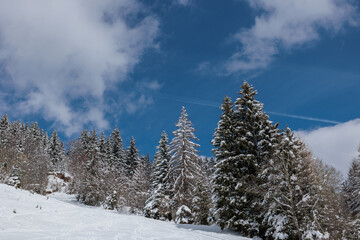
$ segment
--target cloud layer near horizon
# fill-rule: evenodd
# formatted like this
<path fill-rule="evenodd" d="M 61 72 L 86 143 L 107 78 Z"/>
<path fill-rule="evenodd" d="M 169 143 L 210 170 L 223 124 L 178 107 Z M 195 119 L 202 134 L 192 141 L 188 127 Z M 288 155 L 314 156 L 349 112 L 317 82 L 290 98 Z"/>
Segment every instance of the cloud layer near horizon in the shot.
<path fill-rule="evenodd" d="M 91 124 L 99 128 L 106 128 L 108 123 L 104 116 L 104 92 L 113 87 L 117 83 L 125 80 L 126 76 L 140 60 L 142 54 L 148 47 L 156 47 L 155 39 L 158 33 L 158 20 L 146 11 L 143 6 L 135 0 L 104 0 L 100 1 L 92 0 L 65 0 L 61 1 L 47 0 L 23 1 L 3 1 L 0 10 L 0 72 L 4 77 L 1 83 L 3 96 L 11 92 L 12 102 L 8 101 L 17 112 L 27 113 L 40 113 L 46 120 L 53 121 L 60 127 L 65 128 L 65 133 L 69 136 L 79 131 L 87 124 Z M 2 97 L 2 105 L 6 98 Z"/>
<path fill-rule="evenodd" d="M 320 128 L 312 131 L 298 131 L 296 132 L 307 144 L 313 152 L 315 157 L 318 157 L 326 163 L 334 167 L 343 173 L 345 177 L 350 166 L 351 161 L 359 154 L 357 150 L 358 150 L 360 142 L 360 119 L 356 119 L 350 121 L 333 126 Z"/>
<path fill-rule="evenodd" d="M 302 47 L 320 39 L 320 30 L 324 30 L 333 34 L 341 31 L 345 25 L 358 25 L 358 18 L 356 8 L 347 0 L 273 0 L 269 1 L 265 0 L 247 0 L 251 8 L 255 10 L 257 14 L 254 25 L 248 29 L 243 29 L 234 35 L 233 42 L 240 44 L 239 51 L 236 51 L 225 65 L 226 73 L 232 73 L 242 71 L 248 71 L 258 69 L 265 68 L 270 64 L 274 57 L 282 51 L 288 51 L 294 48 Z"/>

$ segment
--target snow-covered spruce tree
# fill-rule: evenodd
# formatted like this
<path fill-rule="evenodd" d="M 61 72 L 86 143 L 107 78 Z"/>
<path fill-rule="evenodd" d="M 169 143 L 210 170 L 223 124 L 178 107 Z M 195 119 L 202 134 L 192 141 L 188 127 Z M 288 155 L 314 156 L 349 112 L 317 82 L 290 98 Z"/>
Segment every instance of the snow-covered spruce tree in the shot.
<path fill-rule="evenodd" d="M 44 136 L 43 134 L 42 141 L 42 146 L 44 150 L 45 153 L 49 153 L 50 149 L 50 140 L 47 132 L 46 131 Z"/>
<path fill-rule="evenodd" d="M 347 178 L 343 186 L 343 190 L 345 201 L 345 206 L 347 210 L 353 217 L 360 218 L 360 156 L 353 160 L 353 161 L 349 170 Z"/>
<path fill-rule="evenodd" d="M 101 179 L 100 183 L 101 185 L 101 191 L 105 198 L 105 202 L 104 204 L 106 208 L 110 209 L 114 209 L 114 204 L 117 200 L 118 199 L 114 199 L 115 193 L 117 193 L 116 182 L 114 178 L 115 177 L 112 173 L 112 167 L 110 163 L 110 152 L 109 143 L 106 139 L 104 132 L 102 132 L 100 137 L 98 141 L 98 147 L 99 169 L 99 176 Z"/>
<path fill-rule="evenodd" d="M 94 129 L 88 136 L 87 131 L 83 131 L 80 137 L 80 140 L 83 153 L 84 161 L 83 165 L 81 168 L 81 177 L 79 189 L 77 198 L 83 202 L 88 205 L 98 205 L 104 201 L 105 196 L 103 196 L 100 182 L 101 178 L 99 170 L 100 168 L 99 153 L 98 140 L 97 135 Z"/>
<path fill-rule="evenodd" d="M 123 142 L 119 129 L 116 127 L 112 132 L 109 139 L 110 155 L 108 156 L 108 160 L 110 164 L 110 174 L 112 179 L 114 190 L 120 195 L 126 196 L 122 189 L 129 181 L 127 173 L 126 163 L 127 159 L 127 155 L 124 149 Z"/>
<path fill-rule="evenodd" d="M 125 206 L 129 206 L 133 208 L 134 209 L 136 204 L 133 200 L 135 192 L 134 193 L 135 190 L 133 186 L 133 177 L 140 160 L 139 156 L 139 152 L 136 146 L 135 140 L 132 136 L 130 143 L 130 144 L 126 151 L 126 156 L 125 160 L 124 173 L 120 175 L 118 179 L 119 189 L 119 203 L 118 201 L 119 208 L 121 208 Z"/>
<path fill-rule="evenodd" d="M 151 174 L 151 164 L 149 155 L 144 155 L 142 156 L 141 156 L 138 163 L 131 180 L 131 190 L 132 194 L 130 195 L 132 199 L 131 201 L 131 205 L 133 208 L 132 212 L 138 213 L 142 213 L 146 203 L 146 200 L 149 198 L 150 194 L 151 180 L 150 182 Z"/>
<path fill-rule="evenodd" d="M 272 239 L 292 239 L 296 240 L 307 239 L 325 239 L 330 236 L 320 223 L 321 214 L 325 214 L 325 208 L 322 207 L 324 200 L 321 195 L 320 192 L 322 186 L 317 182 L 317 178 L 313 160 L 311 153 L 302 141 L 294 137 L 290 129 L 287 128 L 282 139 L 281 148 L 274 159 L 269 166 L 270 195 L 269 197 L 272 201 L 262 223 L 267 225 L 266 237 Z"/>
<path fill-rule="evenodd" d="M 8 143 L 9 131 L 9 124 L 7 114 L 5 114 L 0 121 L 0 181 L 4 181 L 6 177 L 7 170 L 6 170 L 8 166 L 8 161 L 9 161 L 8 157 L 6 153 L 8 152 L 7 147 Z"/>
<path fill-rule="evenodd" d="M 51 171 L 56 172 L 62 172 L 62 174 L 65 170 L 65 152 L 64 147 L 61 143 L 56 130 L 54 130 L 51 136 L 50 141 L 49 155 L 50 157 L 50 165 Z"/>
<path fill-rule="evenodd" d="M 225 97 L 221 107 L 222 113 L 220 117 L 220 120 L 214 134 L 214 139 L 211 141 L 214 147 L 213 152 L 216 158 L 216 162 L 213 183 L 214 187 L 213 191 L 214 215 L 216 219 L 216 223 L 222 228 L 223 228 L 229 225 L 229 220 L 235 215 L 237 210 L 232 206 L 230 197 L 234 194 L 237 182 L 237 178 L 233 174 L 235 166 L 234 155 L 235 157 L 235 130 L 233 105 L 231 101 L 230 97 Z"/>
<path fill-rule="evenodd" d="M 355 159 L 354 159 L 350 167 L 346 181 L 343 184 L 342 191 L 344 199 L 343 198 L 344 203 L 344 207 L 348 217 L 346 224 L 347 224 L 346 239 L 353 240 L 358 238 L 360 234 L 360 155 Z M 360 152 L 360 147 L 358 151 Z"/>
<path fill-rule="evenodd" d="M 116 168 L 118 172 L 122 174 L 125 167 L 126 157 L 125 151 L 123 145 L 123 141 L 119 130 L 117 127 L 112 131 L 110 139 L 111 153 L 112 153 L 114 162 L 111 164 Z"/>
<path fill-rule="evenodd" d="M 30 126 L 30 134 L 33 138 L 33 139 L 37 140 L 41 140 L 42 138 L 42 132 L 39 127 L 37 122 L 33 123 Z"/>
<path fill-rule="evenodd" d="M 211 221 L 210 220 L 211 196 L 210 185 L 205 175 L 204 177 L 197 182 L 195 191 L 194 192 L 194 197 L 192 201 L 192 209 L 194 220 L 194 224 L 204 225 L 208 225 Z"/>
<path fill-rule="evenodd" d="M 108 152 L 108 150 L 106 138 L 104 132 L 102 132 L 100 137 L 98 141 L 98 150 L 100 159 L 100 163 L 102 171 L 106 171 Z"/>
<path fill-rule="evenodd" d="M 136 146 L 135 139 L 134 137 L 131 137 L 130 144 L 126 151 L 126 161 L 125 166 L 126 172 L 130 178 L 131 177 L 132 177 L 139 161 L 139 152 Z"/>
<path fill-rule="evenodd" d="M 183 106 L 180 118 L 176 126 L 178 129 L 173 132 L 174 137 L 170 144 L 170 150 L 171 156 L 169 176 L 172 183 L 172 188 L 173 194 L 172 199 L 174 204 L 173 215 L 176 215 L 176 223 L 190 223 L 194 221 L 189 216 L 187 209 L 191 210 L 192 202 L 194 195 L 194 191 L 196 188 L 196 183 L 202 175 L 201 173 L 202 169 L 199 165 L 199 160 L 198 151 L 196 148 L 200 146 L 192 141 L 197 140 L 194 133 L 195 130 L 192 126 L 192 124 L 184 107 Z"/>
<path fill-rule="evenodd" d="M 231 102 L 229 98 L 225 99 L 222 107 L 223 113 L 217 129 L 214 136 L 213 144 L 216 148 L 214 151 L 216 158 L 215 186 L 214 190 L 215 214 L 218 223 L 222 228 L 226 227 L 243 233 L 248 236 L 261 235 L 263 230 L 261 225 L 264 212 L 262 204 L 266 194 L 263 186 L 267 180 L 264 177 L 264 169 L 269 161 L 272 157 L 273 147 L 273 142 L 275 139 L 276 127 L 268 120 L 268 116 L 264 113 L 262 104 L 255 99 L 256 91 L 245 80 L 241 87 L 240 96 L 234 103 L 234 111 L 231 107 Z"/>
<path fill-rule="evenodd" d="M 348 221 L 348 217 L 343 207 L 343 196 L 341 192 L 342 180 L 343 182 L 342 174 L 333 167 L 325 164 L 319 159 L 313 158 L 315 180 L 315 184 L 317 187 L 317 196 L 319 200 L 316 205 L 316 207 L 318 210 L 318 215 L 317 220 L 323 230 L 329 233 L 329 239 L 343 239 L 346 235 L 352 228 L 349 227 Z"/>
<path fill-rule="evenodd" d="M 169 170 L 169 164 L 171 156 L 170 157 L 168 142 L 167 134 L 163 130 L 159 144 L 157 147 L 157 151 L 154 158 L 154 165 L 152 177 L 152 189 L 150 197 L 147 199 L 146 204 L 144 211 L 146 217 L 163 220 L 171 220 L 170 199 L 170 185 L 168 176 Z"/>
<path fill-rule="evenodd" d="M 213 157 L 207 158 L 209 157 L 205 157 L 203 160 L 203 164 L 205 169 L 206 177 L 210 180 L 212 180 L 214 175 L 215 169 L 215 158 Z"/>
<path fill-rule="evenodd" d="M 4 148 L 6 147 L 6 144 L 8 140 L 9 128 L 9 123 L 7 114 L 4 114 L 0 121 L 0 146 Z"/>
<path fill-rule="evenodd" d="M 238 180 L 235 189 L 236 194 L 230 198 L 234 202 L 235 208 L 238 212 L 229 222 L 229 227 L 250 236 L 258 235 L 262 235 L 264 230 L 261 224 L 264 213 L 263 202 L 268 190 L 263 188 L 267 181 L 264 177 L 268 163 L 272 159 L 274 150 L 274 144 L 277 140 L 277 125 L 273 125 L 268 119 L 268 115 L 263 112 L 263 105 L 254 98 L 257 93 L 251 85 L 244 81 L 240 93 L 241 97 L 237 98 L 234 103 L 235 143 L 235 166 L 233 174 Z"/>
<path fill-rule="evenodd" d="M 18 146 L 18 144 L 22 139 L 21 130 L 20 132 L 21 122 L 10 123 L 8 120 L 7 115 L 4 115 L 1 121 L 1 133 L 0 156 L 0 181 L 17 187 L 21 187 L 20 172 L 21 174 L 20 167 L 20 163 L 19 159 L 20 153 Z"/>

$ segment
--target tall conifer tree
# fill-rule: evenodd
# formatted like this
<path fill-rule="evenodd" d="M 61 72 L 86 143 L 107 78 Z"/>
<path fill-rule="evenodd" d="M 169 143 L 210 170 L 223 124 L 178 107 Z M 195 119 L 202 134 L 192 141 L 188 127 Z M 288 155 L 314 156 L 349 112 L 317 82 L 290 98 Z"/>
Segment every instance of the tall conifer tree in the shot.
<path fill-rule="evenodd" d="M 137 166 L 139 162 L 139 152 L 136 146 L 135 139 L 134 137 L 131 137 L 130 144 L 126 152 L 127 156 L 126 157 L 126 163 L 125 168 L 128 175 L 128 176 L 132 177 Z"/>
<path fill-rule="evenodd" d="M 202 169 L 199 165 L 198 149 L 199 145 L 193 141 L 199 140 L 195 136 L 195 131 L 184 107 L 182 107 L 181 115 L 176 126 L 178 129 L 173 132 L 174 137 L 170 144 L 171 161 L 170 162 L 170 181 L 172 181 L 173 191 L 173 200 L 175 205 L 175 209 L 179 208 L 187 212 L 185 215 L 188 215 L 188 210 L 191 206 L 194 195 L 194 189 L 196 188 L 196 184 L 201 174 Z M 178 211 L 177 216 L 182 214 Z M 190 221 L 186 221 L 183 223 L 187 223 Z M 178 222 L 182 222 L 180 219 Z"/>
<path fill-rule="evenodd" d="M 352 216 L 360 218 L 360 157 L 356 157 L 358 158 L 354 159 L 349 170 L 348 175 L 343 187 L 343 191 L 345 198 L 345 205 L 347 209 L 347 210 Z"/>
<path fill-rule="evenodd" d="M 311 153 L 302 141 L 294 137 L 290 129 L 288 127 L 284 134 L 279 151 L 275 159 L 269 167 L 270 193 L 269 198 L 271 202 L 269 211 L 265 216 L 264 220 L 268 225 L 266 237 L 277 239 L 292 239 L 296 240 L 307 239 L 325 239 L 329 236 L 324 227 L 320 225 L 321 219 L 326 213 L 326 209 L 323 204 L 325 199 L 320 193 L 322 187 L 321 183 L 317 182 L 317 178 L 313 160 Z"/>
<path fill-rule="evenodd" d="M 230 98 L 225 98 L 223 106 L 223 113 L 214 137 L 213 143 L 216 148 L 214 152 L 217 159 L 215 179 L 215 193 L 214 198 L 216 205 L 216 215 L 218 224 L 222 227 L 228 227 L 249 236 L 260 234 L 262 218 L 262 202 L 266 194 L 262 187 L 265 180 L 263 174 L 264 169 L 271 157 L 272 151 L 272 143 L 274 140 L 271 129 L 274 128 L 267 115 L 263 111 L 263 105 L 254 98 L 257 93 L 251 85 L 244 81 L 240 95 L 236 100 L 234 104 L 234 112 L 232 112 Z"/>
<path fill-rule="evenodd" d="M 54 130 L 51 136 L 50 140 L 50 144 L 49 151 L 51 167 L 52 171 L 57 172 L 64 172 L 65 168 L 65 151 L 64 147 L 61 143 L 56 130 Z"/>
<path fill-rule="evenodd" d="M 236 214 L 236 209 L 232 206 L 231 197 L 234 193 L 237 182 L 237 178 L 231 173 L 234 171 L 235 163 L 234 159 L 235 153 L 235 135 L 234 112 L 232 103 L 230 97 L 225 97 L 221 108 L 222 112 L 218 126 L 215 131 L 212 143 L 215 148 L 213 152 L 216 158 L 215 173 L 213 183 L 214 181 L 214 192 L 213 199 L 215 206 L 215 210 L 214 214 L 218 225 L 222 228 L 228 225 L 228 221 Z"/>
<path fill-rule="evenodd" d="M 157 147 L 157 151 L 154 158 L 154 167 L 152 177 L 152 191 L 144 210 L 145 212 L 145 216 L 157 219 L 165 220 L 166 219 L 171 220 L 170 213 L 170 186 L 168 172 L 169 174 L 169 164 L 171 156 L 170 157 L 169 151 L 168 140 L 165 131 L 163 131 L 159 143 Z"/>

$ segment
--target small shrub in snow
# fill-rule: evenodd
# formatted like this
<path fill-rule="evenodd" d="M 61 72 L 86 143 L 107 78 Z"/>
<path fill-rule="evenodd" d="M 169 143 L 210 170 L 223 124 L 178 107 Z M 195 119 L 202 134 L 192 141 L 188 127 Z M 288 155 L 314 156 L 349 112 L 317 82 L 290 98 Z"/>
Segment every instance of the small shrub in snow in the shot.
<path fill-rule="evenodd" d="M 112 194 L 106 197 L 104 205 L 105 210 L 106 209 L 112 210 L 116 209 L 118 200 L 117 202 L 118 196 L 116 195 L 118 195 L 116 190 L 114 190 Z"/>
<path fill-rule="evenodd" d="M 186 205 L 181 205 L 183 206 L 179 207 L 176 213 L 176 217 L 175 222 L 178 224 L 192 224 L 194 221 L 193 215 L 191 211 Z"/>

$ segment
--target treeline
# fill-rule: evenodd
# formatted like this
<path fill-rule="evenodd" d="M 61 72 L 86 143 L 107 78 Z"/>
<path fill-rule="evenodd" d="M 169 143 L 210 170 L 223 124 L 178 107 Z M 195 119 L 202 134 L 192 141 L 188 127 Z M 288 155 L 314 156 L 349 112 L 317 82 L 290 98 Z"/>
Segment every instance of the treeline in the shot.
<path fill-rule="evenodd" d="M 119 131 L 116 127 L 108 138 L 103 132 L 98 138 L 96 131 L 88 132 L 84 130 L 77 141 L 71 142 L 68 154 L 69 161 L 68 170 L 73 179 L 69 190 L 76 195 L 79 200 L 89 205 L 101 205 L 108 209 L 113 209 L 145 215 L 156 219 L 169 220 L 174 220 L 179 223 L 189 223 L 208 224 L 210 215 L 211 195 L 210 179 L 212 170 L 212 161 L 200 158 L 196 149 L 199 145 L 193 142 L 196 138 L 190 121 L 184 107 L 173 138 L 169 145 L 166 133 L 162 132 L 153 165 L 150 161 L 149 155 L 140 156 L 133 137 L 131 139 L 129 147 L 124 150 L 123 141 Z"/>
<path fill-rule="evenodd" d="M 139 156 L 139 152 L 136 146 L 134 138 L 131 138 L 130 144 L 128 148 L 124 150 L 123 141 L 117 127 L 112 132 L 110 137 L 106 138 L 103 132 L 98 138 L 96 131 L 87 132 L 86 129 L 82 132 L 78 140 L 71 143 L 68 154 L 69 160 L 69 172 L 73 179 L 70 189 L 71 192 L 77 194 L 77 199 L 89 205 L 102 205 L 108 209 L 113 209 L 124 210 L 129 207 L 131 212 L 140 212 L 142 209 L 149 194 L 150 185 L 151 165 L 150 159 L 148 155 Z"/>
<path fill-rule="evenodd" d="M 360 233 L 360 157 L 354 160 L 345 183 L 338 171 L 315 158 L 301 139 L 297 138 L 288 127 L 282 131 L 272 122 L 263 110 L 263 105 L 255 99 L 257 93 L 252 86 L 244 82 L 238 97 L 234 102 L 226 96 L 221 106 L 222 113 L 212 141 L 215 158 L 200 158 L 195 130 L 184 107 L 170 141 L 165 131 L 161 135 L 153 163 L 148 155 L 140 155 L 133 137 L 126 149 L 119 131 L 116 127 L 107 138 L 103 132 L 99 135 L 94 131 L 83 130 L 78 139 L 70 143 L 67 155 L 55 130 L 50 139 L 35 123 L 29 127 L 18 122 L 9 123 L 5 114 L 0 124 L 1 143 L 0 150 L 0 176 L 2 182 L 43 193 L 47 183 L 46 175 L 50 172 L 67 172 L 71 175 L 70 193 L 76 194 L 78 200 L 89 205 L 102 206 L 108 209 L 141 214 L 154 219 L 173 221 L 177 223 L 214 224 L 239 232 L 245 236 L 273 240 L 287 239 L 291 240 L 310 239 L 359 239 Z"/>
<path fill-rule="evenodd" d="M 66 158 L 64 144 L 60 140 L 56 131 L 52 132 L 50 140 L 46 132 L 39 128 L 38 124 L 34 123 L 30 125 L 17 122 L 9 122 L 6 113 L 0 121 L 0 182 L 1 182 L 38 193 L 44 193 L 48 183 L 48 174 L 55 172 L 64 172 L 66 168 Z"/>

